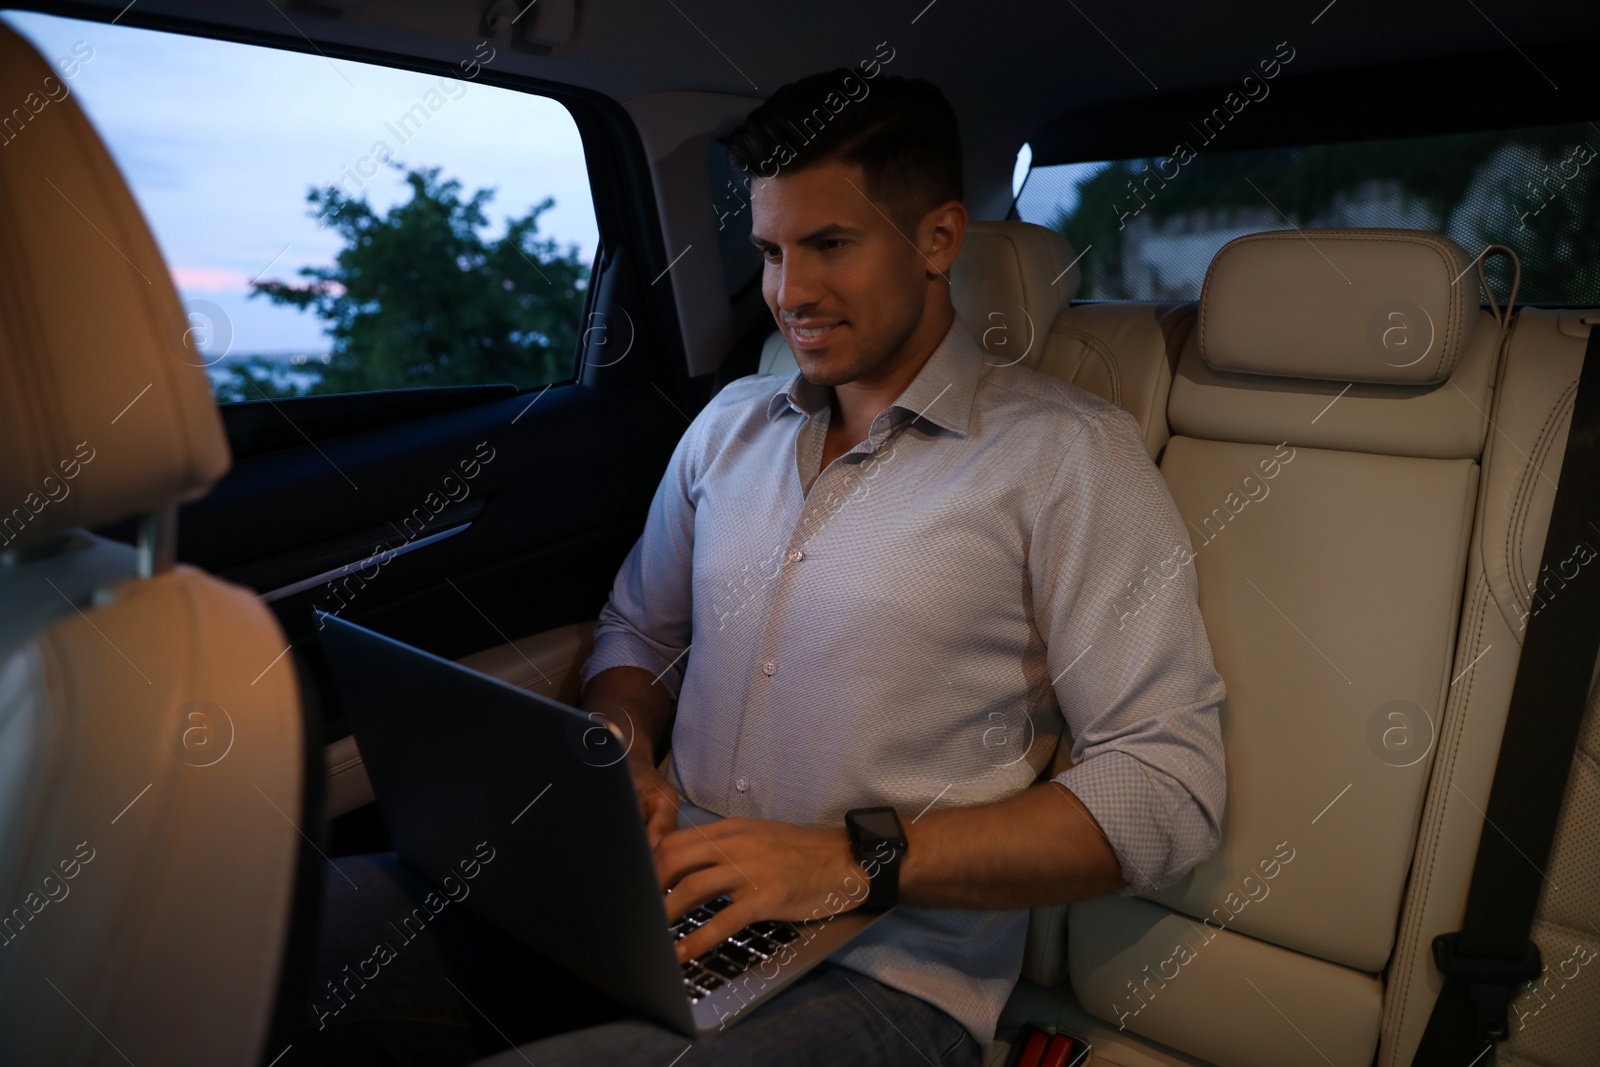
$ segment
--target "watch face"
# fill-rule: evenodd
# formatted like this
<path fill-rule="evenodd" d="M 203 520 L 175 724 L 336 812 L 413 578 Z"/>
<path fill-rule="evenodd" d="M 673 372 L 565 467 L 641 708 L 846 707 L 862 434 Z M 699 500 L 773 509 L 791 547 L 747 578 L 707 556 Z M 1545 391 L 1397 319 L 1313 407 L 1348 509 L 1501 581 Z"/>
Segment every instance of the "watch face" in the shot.
<path fill-rule="evenodd" d="M 854 819 L 857 825 L 873 837 L 893 840 L 901 837 L 901 831 L 896 817 L 892 812 L 869 812 L 855 815 Z"/>

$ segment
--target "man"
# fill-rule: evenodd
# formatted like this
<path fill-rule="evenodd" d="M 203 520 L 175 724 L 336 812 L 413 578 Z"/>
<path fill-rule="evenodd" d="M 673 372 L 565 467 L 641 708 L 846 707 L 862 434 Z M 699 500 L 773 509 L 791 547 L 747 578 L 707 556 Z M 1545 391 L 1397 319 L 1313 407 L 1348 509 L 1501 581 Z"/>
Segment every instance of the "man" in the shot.
<path fill-rule="evenodd" d="M 782 87 L 730 137 L 733 160 L 751 176 L 752 240 L 765 258 L 763 294 L 801 370 L 731 382 L 700 412 L 679 443 L 598 624 L 581 700 L 623 730 L 671 919 L 722 893 L 734 902 L 678 944 L 681 959 L 699 955 L 752 920 L 805 918 L 860 905 L 864 883 L 900 906 L 828 961 L 716 1038 L 696 1046 L 685 1063 L 978 1063 L 1021 967 L 1028 908 L 1167 885 L 1215 850 L 1225 794 L 1218 710 L 1223 694 L 1198 611 L 1192 570 L 1167 581 L 1132 619 L 1119 609 L 1149 567 L 1188 549 L 1187 534 L 1128 414 L 1093 396 L 1024 367 L 991 362 L 953 311 L 948 280 L 967 225 L 954 111 L 930 83 L 881 76 L 870 82 L 843 69 Z M 685 1040 L 641 1019 L 605 1023 L 506 1052 L 495 1063 L 656 1062 L 679 1055 Z M 897 810 L 907 847 L 881 870 L 858 863 L 845 828 L 846 811 L 879 805 Z M 1042 784 L 1065 714 L 1075 765 Z M 680 797 L 726 817 L 702 829 L 676 829 Z"/>

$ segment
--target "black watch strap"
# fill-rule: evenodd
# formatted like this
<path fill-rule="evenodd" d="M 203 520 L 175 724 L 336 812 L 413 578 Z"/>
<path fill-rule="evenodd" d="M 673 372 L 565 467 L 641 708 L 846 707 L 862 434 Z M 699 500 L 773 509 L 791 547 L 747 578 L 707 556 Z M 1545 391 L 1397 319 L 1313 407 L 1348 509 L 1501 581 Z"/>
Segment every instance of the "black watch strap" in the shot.
<path fill-rule="evenodd" d="M 868 877 L 868 894 L 861 906 L 869 910 L 883 910 L 898 904 L 900 867 L 907 848 L 907 842 L 897 814 L 891 807 L 853 809 L 846 813 L 846 824 L 851 843 L 853 857 Z"/>
<path fill-rule="evenodd" d="M 869 892 L 862 906 L 870 910 L 882 910 L 893 906 L 898 902 L 899 892 L 899 877 L 900 855 L 896 854 L 888 862 L 877 862 L 871 858 L 860 862 L 869 875 Z M 876 862 L 876 870 L 866 864 Z"/>

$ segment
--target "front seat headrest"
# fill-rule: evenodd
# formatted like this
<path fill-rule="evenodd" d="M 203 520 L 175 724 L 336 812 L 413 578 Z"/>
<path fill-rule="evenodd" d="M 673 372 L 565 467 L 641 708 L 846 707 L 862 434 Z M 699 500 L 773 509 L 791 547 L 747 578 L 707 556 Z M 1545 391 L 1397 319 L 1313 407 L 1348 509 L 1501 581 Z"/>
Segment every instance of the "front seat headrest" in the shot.
<path fill-rule="evenodd" d="M 201 357 L 190 342 L 190 326 L 156 243 L 114 162 L 63 82 L 30 45 L 11 28 L 0 23 L 0 100 L 18 105 L 7 117 L 0 152 L 0 453 L 0 550 L 28 547 L 71 527 L 100 525 L 202 496 L 230 465 L 228 447 Z"/>
<path fill-rule="evenodd" d="M 1204 281 L 1197 327 L 1201 355 L 1212 370 L 1345 382 L 1422 386 L 1445 382 L 1455 368 L 1477 321 L 1478 280 L 1467 275 L 1473 261 L 1455 241 L 1437 234 L 1402 229 L 1325 229 L 1263 232 L 1233 239 L 1215 255 Z"/>

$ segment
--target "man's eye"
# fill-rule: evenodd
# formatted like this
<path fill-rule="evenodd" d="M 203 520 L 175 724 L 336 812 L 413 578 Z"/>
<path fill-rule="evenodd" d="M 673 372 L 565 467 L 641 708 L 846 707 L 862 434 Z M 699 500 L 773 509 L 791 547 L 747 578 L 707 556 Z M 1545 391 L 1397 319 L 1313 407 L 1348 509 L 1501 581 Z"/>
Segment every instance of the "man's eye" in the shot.
<path fill-rule="evenodd" d="M 843 239 L 826 239 L 819 244 L 823 250 L 829 251 L 844 247 L 846 243 Z"/>
<path fill-rule="evenodd" d="M 778 249 L 770 247 L 761 250 L 761 253 L 767 262 L 776 263 L 780 261 L 781 255 Z"/>

